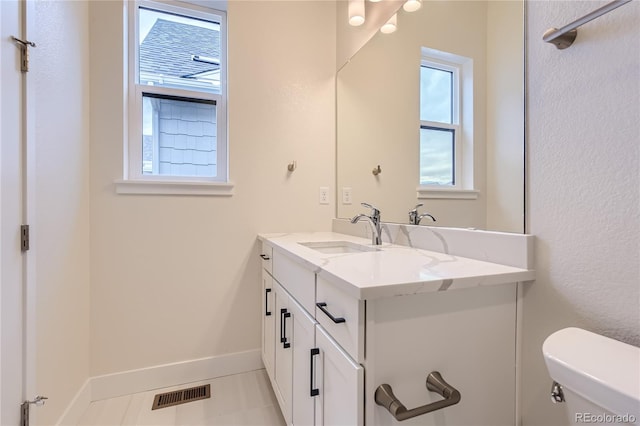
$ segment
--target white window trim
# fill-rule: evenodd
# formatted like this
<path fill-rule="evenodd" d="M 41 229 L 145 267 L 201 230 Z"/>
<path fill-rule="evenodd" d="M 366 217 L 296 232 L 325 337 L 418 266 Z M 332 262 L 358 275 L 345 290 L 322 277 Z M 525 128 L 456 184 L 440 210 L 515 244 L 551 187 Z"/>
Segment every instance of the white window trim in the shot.
<path fill-rule="evenodd" d="M 478 198 L 480 191 L 476 190 L 461 189 L 457 189 L 450 187 L 446 188 L 438 187 L 434 185 L 421 185 L 416 188 L 418 199 L 459 199 L 472 200 Z"/>
<path fill-rule="evenodd" d="M 157 194 L 216 195 L 226 196 L 233 195 L 234 184 L 229 181 L 229 163 L 227 130 L 228 126 L 227 107 L 227 54 L 226 11 L 204 7 L 188 2 L 138 0 L 127 2 L 127 34 L 125 38 L 126 59 L 125 68 L 125 132 L 123 178 L 115 181 L 116 192 L 120 194 Z M 137 84 L 138 48 L 138 11 L 140 6 L 210 20 L 214 16 L 220 20 L 220 38 L 222 63 L 221 70 L 221 94 L 166 87 L 141 85 Z M 218 176 L 214 178 L 208 177 L 190 177 L 163 175 L 147 175 L 142 173 L 142 93 L 158 94 L 179 97 L 214 101 L 216 105 L 217 119 L 217 128 Z"/>
<path fill-rule="evenodd" d="M 421 52 L 422 56 L 420 65 L 452 72 L 453 76 L 453 124 L 427 121 L 420 121 L 420 126 L 455 130 L 454 143 L 454 185 L 439 185 L 419 184 L 417 188 L 419 199 L 477 199 L 479 192 L 474 189 L 473 179 L 473 59 L 429 48 L 422 47 Z"/>
<path fill-rule="evenodd" d="M 176 177 L 171 179 L 138 180 L 123 179 L 115 181 L 116 193 L 121 194 L 152 195 L 193 195 L 216 196 L 233 196 L 234 183 L 211 182 L 187 180 L 180 180 Z"/>

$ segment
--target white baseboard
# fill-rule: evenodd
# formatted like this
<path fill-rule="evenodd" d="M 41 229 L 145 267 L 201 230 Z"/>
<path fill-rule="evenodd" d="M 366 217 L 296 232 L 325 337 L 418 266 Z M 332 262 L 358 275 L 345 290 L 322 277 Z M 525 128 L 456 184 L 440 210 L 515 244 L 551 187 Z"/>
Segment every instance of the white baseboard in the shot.
<path fill-rule="evenodd" d="M 243 352 L 204 358 L 156 366 L 140 369 L 93 377 L 91 389 L 92 401 L 106 399 L 161 388 L 213 378 L 250 371 L 263 368 L 259 350 Z"/>
<path fill-rule="evenodd" d="M 90 402 L 105 399 L 162 388 L 219 377 L 251 371 L 264 368 L 261 358 L 261 351 L 257 349 L 251 351 L 241 352 L 174 363 L 155 366 L 105 375 L 91 377 L 86 381 L 62 416 L 56 425 L 75 425 L 88 407 Z"/>
<path fill-rule="evenodd" d="M 92 400 L 91 383 L 91 378 L 88 378 L 85 382 L 61 416 L 56 425 L 61 426 L 74 426 L 78 424 L 80 419 L 88 407 Z"/>

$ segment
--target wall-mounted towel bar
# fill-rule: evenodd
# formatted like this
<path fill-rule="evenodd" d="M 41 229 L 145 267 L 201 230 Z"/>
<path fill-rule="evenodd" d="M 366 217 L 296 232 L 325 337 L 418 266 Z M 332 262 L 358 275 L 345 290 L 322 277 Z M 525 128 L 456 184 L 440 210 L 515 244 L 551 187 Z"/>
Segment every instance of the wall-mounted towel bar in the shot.
<path fill-rule="evenodd" d="M 542 39 L 546 42 L 552 43 L 559 49 L 564 49 L 572 45 L 577 35 L 577 28 L 588 22 L 601 16 L 623 5 L 632 1 L 633 0 L 616 0 L 597 9 L 590 13 L 559 29 L 551 28 L 545 32 Z"/>
<path fill-rule="evenodd" d="M 460 392 L 446 382 L 438 371 L 434 371 L 429 374 L 426 380 L 426 386 L 428 390 L 439 394 L 446 399 L 411 409 L 407 409 L 398 399 L 393 393 L 391 386 L 387 384 L 382 384 L 376 389 L 374 397 L 376 404 L 385 407 L 397 421 L 402 421 L 453 405 L 457 404 L 461 398 Z"/>

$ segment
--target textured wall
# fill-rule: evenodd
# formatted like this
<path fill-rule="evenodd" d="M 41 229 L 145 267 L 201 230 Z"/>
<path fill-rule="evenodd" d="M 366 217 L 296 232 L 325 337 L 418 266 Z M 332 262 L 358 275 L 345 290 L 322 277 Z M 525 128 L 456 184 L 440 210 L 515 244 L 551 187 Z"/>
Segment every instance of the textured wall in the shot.
<path fill-rule="evenodd" d="M 37 240 L 33 247 L 36 257 L 35 279 L 37 288 L 36 323 L 36 389 L 39 394 L 49 396 L 50 400 L 35 413 L 38 424 L 54 424 L 89 375 L 89 311 L 90 307 L 89 220 L 89 49 L 88 2 L 40 1 L 33 4 L 33 22 L 31 38 L 37 41 L 37 48 L 31 51 L 31 69 L 29 76 L 33 82 L 35 97 L 35 153 L 36 167 L 35 210 L 36 222 L 33 227 Z"/>
<path fill-rule="evenodd" d="M 231 1 L 228 6 L 229 50 L 229 142 L 230 176 L 236 187 L 233 197 L 213 197 L 116 195 L 113 182 L 122 177 L 122 91 L 122 2 L 91 1 L 91 263 L 92 270 L 91 313 L 92 350 L 91 375 L 95 375 L 260 348 L 260 268 L 256 238 L 258 232 L 329 230 L 335 204 L 318 205 L 318 187 L 334 185 L 335 2 L 320 1 Z M 297 170 L 289 175 L 286 164 L 296 159 Z"/>
<path fill-rule="evenodd" d="M 523 395 L 523 425 L 563 425 L 562 406 L 550 404 L 548 395 L 550 383 L 541 352 L 542 343 L 549 334 L 568 326 L 578 326 L 640 346 L 640 218 L 639 164 L 640 135 L 640 3 L 632 2 L 582 27 L 573 46 L 563 52 L 541 41 L 542 33 L 551 26 L 561 26 L 599 7 L 603 2 L 554 1 L 530 1 L 528 5 L 528 172 L 527 211 L 528 231 L 537 237 L 537 280 L 526 289 L 524 298 Z"/>

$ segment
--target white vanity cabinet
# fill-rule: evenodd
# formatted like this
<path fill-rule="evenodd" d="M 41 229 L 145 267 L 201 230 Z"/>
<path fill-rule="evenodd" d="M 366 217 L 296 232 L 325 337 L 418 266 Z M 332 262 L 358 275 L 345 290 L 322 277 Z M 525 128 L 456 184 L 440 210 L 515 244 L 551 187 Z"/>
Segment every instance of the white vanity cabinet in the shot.
<path fill-rule="evenodd" d="M 321 277 L 317 277 L 316 301 L 316 317 L 318 321 L 327 332 L 352 358 L 360 363 L 364 363 L 365 311 L 365 302 L 349 296 Z"/>
<path fill-rule="evenodd" d="M 283 415 L 288 424 L 291 424 L 292 412 L 293 352 L 293 331 L 291 306 L 292 302 L 289 296 L 277 282 L 275 282 L 275 291 L 274 295 L 276 319 L 275 351 L 274 355 L 275 361 L 275 370 L 272 378 L 272 382 L 276 396 L 281 407 Z"/>
<path fill-rule="evenodd" d="M 319 390 L 319 394 L 316 406 L 316 420 L 315 425 L 336 426 L 343 425 L 364 426 L 364 397 L 363 393 L 364 385 L 364 368 L 349 357 L 322 327 L 318 325 L 316 329 L 316 345 L 319 350 L 320 362 L 316 371 L 316 383 Z"/>
<path fill-rule="evenodd" d="M 263 239 L 271 258 L 263 264 L 263 360 L 287 425 L 300 426 L 390 426 L 394 425 L 447 426 L 512 426 L 516 423 L 516 318 L 517 282 L 533 279 L 533 271 L 437 253 L 400 248 L 354 255 L 318 255 L 295 241 L 309 241 L 310 237 L 306 234 Z M 397 399 L 392 407 L 402 405 L 409 411 L 422 406 L 439 409 L 400 421 L 386 408 L 377 404 L 376 391 L 390 388 Z M 445 382 L 439 390 L 426 385 L 431 373 L 439 374 Z M 335 239 L 344 246 L 345 235 L 335 235 Z M 460 394 L 460 399 L 450 398 L 452 388 Z M 268 309 L 272 311 L 271 320 L 265 315 Z M 442 400 L 451 403 L 442 408 Z M 275 244 L 273 250 L 266 242 Z"/>
<path fill-rule="evenodd" d="M 314 306 L 315 294 L 315 273 L 304 269 L 299 269 L 297 264 L 293 264 L 293 269 L 278 267 L 274 278 L 263 268 L 263 337 L 262 358 L 287 425 L 306 426 L 339 425 L 363 426 L 364 418 L 363 403 L 364 369 L 315 321 L 315 308 L 309 313 L 288 290 L 292 287 L 303 297 L 311 295 L 313 299 L 306 299 L 307 306 Z M 277 259 L 274 264 L 291 266 L 289 259 L 280 259 L 281 254 L 273 253 L 271 257 Z M 279 281 L 287 282 L 290 288 L 286 288 Z M 300 283 L 310 287 L 301 289 Z M 273 318 L 271 326 L 268 318 Z"/>
<path fill-rule="evenodd" d="M 275 299 L 273 279 L 267 271 L 263 268 L 262 273 L 262 359 L 268 374 L 273 375 L 275 370 L 274 366 L 275 358 L 275 322 L 276 314 L 274 301 Z"/>
<path fill-rule="evenodd" d="M 316 322 L 299 304 L 292 299 L 291 311 L 292 315 L 293 357 L 292 400 L 292 425 L 313 425 L 318 392 L 315 386 L 315 373 L 317 369 L 317 352 L 315 334 Z"/>

